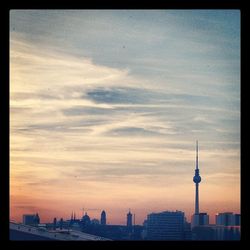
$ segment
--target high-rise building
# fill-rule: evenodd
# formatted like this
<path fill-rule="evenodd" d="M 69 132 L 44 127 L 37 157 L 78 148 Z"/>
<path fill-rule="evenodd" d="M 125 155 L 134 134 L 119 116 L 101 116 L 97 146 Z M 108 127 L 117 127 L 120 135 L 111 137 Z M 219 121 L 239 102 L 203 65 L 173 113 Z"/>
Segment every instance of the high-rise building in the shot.
<path fill-rule="evenodd" d="M 127 215 L 127 227 L 133 228 L 132 227 L 132 214 L 129 209 L 129 213 Z"/>
<path fill-rule="evenodd" d="M 103 210 L 101 214 L 101 220 L 100 218 L 101 225 L 106 225 L 106 212 Z"/>
<path fill-rule="evenodd" d="M 185 223 L 185 219 L 184 212 L 178 211 L 173 212 L 169 211 L 164 211 L 166 212 L 156 213 L 152 213 L 147 216 L 146 235 L 146 239 L 149 240 L 184 240 L 185 238 L 185 229 L 186 231 Z"/>
<path fill-rule="evenodd" d="M 216 225 L 231 226 L 240 226 L 240 214 L 234 214 L 231 212 L 226 212 L 222 213 L 216 214 Z"/>

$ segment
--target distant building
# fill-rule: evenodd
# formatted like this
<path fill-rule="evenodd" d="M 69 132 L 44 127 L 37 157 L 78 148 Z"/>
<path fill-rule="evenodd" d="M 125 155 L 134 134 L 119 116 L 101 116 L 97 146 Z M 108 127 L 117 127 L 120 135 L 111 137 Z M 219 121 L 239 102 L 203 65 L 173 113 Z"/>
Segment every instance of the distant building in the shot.
<path fill-rule="evenodd" d="M 100 222 L 101 220 L 101 225 L 106 225 L 106 212 L 103 210 L 101 214 L 101 219 Z"/>
<path fill-rule="evenodd" d="M 39 213 L 36 213 L 35 220 L 35 224 L 40 224 L 40 218 L 38 214 Z"/>
<path fill-rule="evenodd" d="M 98 219 L 95 219 L 95 218 L 91 220 L 91 224 L 95 225 L 99 225 L 100 224 Z"/>
<path fill-rule="evenodd" d="M 231 212 L 224 212 L 226 213 L 222 213 L 216 214 L 216 225 L 231 226 L 240 226 L 240 214 L 234 214 Z"/>
<path fill-rule="evenodd" d="M 147 219 L 145 219 L 143 223 L 143 227 L 141 235 L 142 239 L 145 240 L 147 236 Z"/>
<path fill-rule="evenodd" d="M 146 229 L 146 239 L 149 240 L 184 240 L 185 238 L 185 221 L 184 212 L 178 211 L 174 212 L 166 211 L 165 212 L 157 213 L 152 213 L 147 216 Z"/>
<path fill-rule="evenodd" d="M 240 226 L 241 224 L 241 216 L 242 215 L 238 214 L 233 215 L 235 216 L 235 226 Z"/>
<path fill-rule="evenodd" d="M 205 225 L 207 226 L 196 226 L 192 228 L 192 240 L 216 240 L 216 234 L 214 228 L 211 226 Z"/>
<path fill-rule="evenodd" d="M 191 223 L 189 223 L 186 221 L 185 220 L 184 227 L 184 240 L 192 240 L 192 234 L 191 227 Z"/>
<path fill-rule="evenodd" d="M 75 212 L 73 213 L 72 211 L 70 222 L 71 220 L 71 223 L 76 221 L 76 217 Z"/>
<path fill-rule="evenodd" d="M 132 214 L 129 209 L 129 213 L 127 215 L 127 227 L 132 228 Z"/>
<path fill-rule="evenodd" d="M 200 213 L 198 214 L 194 214 L 192 217 L 192 228 L 196 226 L 208 225 L 209 223 L 209 215 L 206 213 Z"/>
<path fill-rule="evenodd" d="M 205 226 L 197 226 L 192 229 L 192 239 L 195 240 L 240 240 L 240 226 L 233 226 L 213 225 L 207 225 Z"/>
<path fill-rule="evenodd" d="M 55 217 L 53 220 L 53 230 L 56 230 L 57 226 L 57 219 Z"/>
<path fill-rule="evenodd" d="M 84 216 L 83 216 L 81 221 L 83 225 L 87 225 L 90 224 L 90 218 L 87 214 L 86 212 Z"/>
<path fill-rule="evenodd" d="M 23 224 L 26 225 L 36 225 L 40 224 L 40 218 L 38 214 L 38 213 L 34 214 L 24 214 L 23 217 Z"/>
<path fill-rule="evenodd" d="M 63 223 L 64 225 L 63 221 L 63 218 L 61 218 L 59 224 L 60 230 L 64 229 L 63 228 Z"/>

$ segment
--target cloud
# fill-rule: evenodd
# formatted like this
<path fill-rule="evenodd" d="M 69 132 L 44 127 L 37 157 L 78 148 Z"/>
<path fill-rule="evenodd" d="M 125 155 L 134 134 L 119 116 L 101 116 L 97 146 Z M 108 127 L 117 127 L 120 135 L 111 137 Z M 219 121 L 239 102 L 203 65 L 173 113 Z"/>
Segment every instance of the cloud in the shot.
<path fill-rule="evenodd" d="M 127 104 L 125 103 L 132 104 L 138 104 L 152 101 L 150 99 L 151 95 L 153 94 L 144 89 L 127 88 L 123 88 L 119 87 L 121 88 L 114 88 L 108 89 L 100 88 L 93 90 L 88 91 L 87 94 L 87 98 L 89 98 L 98 103 L 106 103 L 123 104 Z"/>
<path fill-rule="evenodd" d="M 65 116 L 75 116 L 92 115 L 101 115 L 99 116 L 105 115 L 109 115 L 115 113 L 116 111 L 115 109 L 111 107 L 112 108 L 104 108 L 104 106 L 96 107 L 90 107 L 82 106 L 78 105 L 80 106 L 74 106 L 70 108 L 64 109 L 62 111 Z"/>

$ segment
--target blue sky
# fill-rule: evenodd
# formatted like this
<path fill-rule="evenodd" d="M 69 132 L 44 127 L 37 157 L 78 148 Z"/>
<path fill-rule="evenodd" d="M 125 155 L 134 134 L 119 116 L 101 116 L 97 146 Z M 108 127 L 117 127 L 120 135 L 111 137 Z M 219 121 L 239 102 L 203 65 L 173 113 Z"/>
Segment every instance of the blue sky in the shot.
<path fill-rule="evenodd" d="M 15 218 L 18 208 L 31 207 L 41 207 L 45 200 L 50 202 L 52 211 L 64 215 L 82 205 L 81 199 L 93 206 L 103 207 L 112 213 L 111 222 L 119 222 L 120 214 L 125 213 L 129 207 L 141 215 L 141 222 L 148 212 L 182 208 L 189 216 L 193 211 L 193 202 L 194 190 L 192 179 L 195 163 L 195 141 L 199 139 L 201 174 L 203 180 L 201 184 L 201 206 L 211 213 L 223 209 L 238 211 L 240 207 L 240 13 L 236 10 L 36 10 L 11 10 L 10 17 L 11 159 L 11 181 L 12 213 Z M 60 196 L 53 200 L 58 190 L 63 191 L 63 202 Z M 57 207 L 62 202 L 65 206 L 66 213 Z M 50 213 L 43 206 L 45 218 Z"/>

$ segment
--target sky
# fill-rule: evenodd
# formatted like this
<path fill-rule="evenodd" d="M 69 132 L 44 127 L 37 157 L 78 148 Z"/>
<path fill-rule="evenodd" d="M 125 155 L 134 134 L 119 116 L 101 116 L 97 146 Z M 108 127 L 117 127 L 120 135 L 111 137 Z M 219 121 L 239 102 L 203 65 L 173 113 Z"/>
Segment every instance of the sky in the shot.
<path fill-rule="evenodd" d="M 194 210 L 195 187 L 193 181 L 195 165 L 195 142 L 199 140 L 199 167 L 202 180 L 200 184 L 200 211 L 210 213 L 210 222 L 214 223 L 214 215 L 219 212 L 240 212 L 240 12 L 236 10 L 10 10 L 10 218 L 21 222 L 23 214 L 38 212 L 42 222 L 50 222 L 55 217 L 69 219 L 73 210 L 80 219 L 84 211 L 92 218 L 100 219 L 100 212 L 105 209 L 108 224 L 125 224 L 128 210 L 136 215 L 136 224 L 141 224 L 150 212 L 183 210 L 189 222 Z"/>

